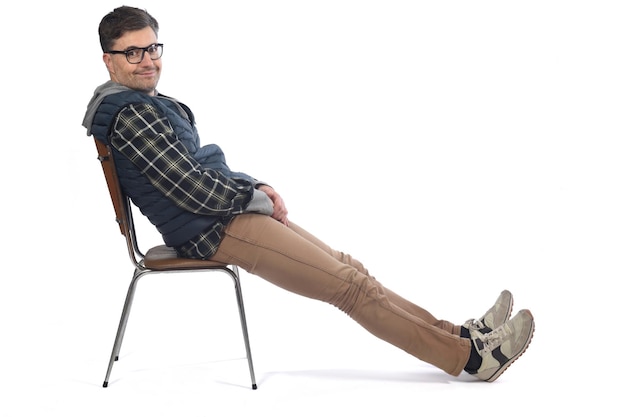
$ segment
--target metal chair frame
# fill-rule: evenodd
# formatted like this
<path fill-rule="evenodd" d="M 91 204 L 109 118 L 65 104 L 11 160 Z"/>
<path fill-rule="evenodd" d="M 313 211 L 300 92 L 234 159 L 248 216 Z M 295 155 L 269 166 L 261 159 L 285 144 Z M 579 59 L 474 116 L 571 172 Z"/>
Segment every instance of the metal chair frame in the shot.
<path fill-rule="evenodd" d="M 180 258 L 173 249 L 163 245 L 153 247 L 144 254 L 140 249 L 138 244 L 130 199 L 124 194 L 119 183 L 110 147 L 94 137 L 98 153 L 98 158 L 101 163 L 116 215 L 116 221 L 120 228 L 121 233 L 125 238 L 130 259 L 134 266 L 134 271 L 128 290 L 110 358 L 103 386 L 107 388 L 114 363 L 119 359 L 119 354 L 126 329 L 138 281 L 145 275 L 156 273 L 173 273 L 205 271 L 216 271 L 225 273 L 231 277 L 234 283 L 237 302 L 251 380 L 252 390 L 257 388 L 252 359 L 239 272 L 237 265 L 229 265 L 211 261 L 192 259 Z"/>

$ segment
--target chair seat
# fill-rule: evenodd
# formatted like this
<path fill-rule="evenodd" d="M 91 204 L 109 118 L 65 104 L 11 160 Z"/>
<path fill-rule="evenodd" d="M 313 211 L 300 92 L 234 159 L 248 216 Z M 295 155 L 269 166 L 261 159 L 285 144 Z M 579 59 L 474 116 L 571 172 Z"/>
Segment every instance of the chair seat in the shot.
<path fill-rule="evenodd" d="M 227 264 L 214 261 L 179 257 L 176 251 L 172 248 L 165 245 L 160 245 L 149 249 L 144 258 L 144 264 L 148 269 L 163 271 L 169 270 L 192 269 L 211 269 L 227 267 Z"/>

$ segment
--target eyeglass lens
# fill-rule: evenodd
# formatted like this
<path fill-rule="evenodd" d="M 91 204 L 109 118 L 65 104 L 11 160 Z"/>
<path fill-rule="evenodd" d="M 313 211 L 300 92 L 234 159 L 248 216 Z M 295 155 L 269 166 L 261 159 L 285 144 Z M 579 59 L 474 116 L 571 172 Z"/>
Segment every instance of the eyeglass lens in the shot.
<path fill-rule="evenodd" d="M 135 48 L 126 50 L 126 57 L 129 62 L 134 64 L 139 63 L 143 61 L 145 52 L 148 52 L 149 57 L 153 60 L 159 59 L 162 55 L 163 48 L 161 44 L 154 44 L 144 48 Z"/>

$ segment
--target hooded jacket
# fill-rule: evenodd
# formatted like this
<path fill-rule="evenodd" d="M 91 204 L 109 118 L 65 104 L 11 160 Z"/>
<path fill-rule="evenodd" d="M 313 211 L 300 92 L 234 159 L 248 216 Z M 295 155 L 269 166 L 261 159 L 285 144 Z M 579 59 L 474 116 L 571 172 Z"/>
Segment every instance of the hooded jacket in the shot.
<path fill-rule="evenodd" d="M 239 192 L 246 195 L 238 198 L 238 207 L 234 207 L 233 214 L 226 216 L 215 216 L 189 212 L 178 206 L 176 202 L 164 196 L 132 162 L 112 147 L 117 173 L 123 190 L 140 210 L 156 227 L 162 235 L 166 245 L 176 248 L 194 239 L 199 235 L 210 230 L 219 232 L 228 222 L 234 214 L 253 211 L 268 214 L 272 213 L 271 203 L 265 194 L 254 188 L 260 182 L 246 174 L 231 171 L 226 163 L 224 154 L 216 144 L 201 146 L 195 124 L 194 115 L 187 106 L 169 97 L 160 94 L 152 96 L 133 90 L 109 80 L 96 89 L 88 105 L 83 124 L 87 131 L 87 135 L 92 135 L 98 140 L 108 143 L 113 125 L 119 112 L 130 105 L 144 103 L 152 105 L 168 119 L 178 139 L 188 151 L 190 156 L 204 168 L 218 171 L 225 176 L 236 181 Z M 206 257 L 212 254 L 202 254 Z"/>

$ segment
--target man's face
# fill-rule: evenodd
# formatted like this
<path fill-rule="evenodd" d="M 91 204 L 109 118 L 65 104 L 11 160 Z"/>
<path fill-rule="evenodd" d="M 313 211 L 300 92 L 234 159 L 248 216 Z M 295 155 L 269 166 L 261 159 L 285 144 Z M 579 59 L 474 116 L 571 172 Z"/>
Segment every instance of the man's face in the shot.
<path fill-rule="evenodd" d="M 109 72 L 112 81 L 116 82 L 132 89 L 144 92 L 150 95 L 154 95 L 159 80 L 162 64 L 160 58 L 156 60 L 152 60 L 146 51 L 141 62 L 134 64 L 129 63 L 124 54 L 116 54 L 104 53 L 103 58 Z M 116 41 L 111 50 L 120 51 L 125 51 L 131 48 L 143 48 L 151 45 L 157 43 L 157 36 L 149 26 L 143 29 L 126 33 Z"/>

